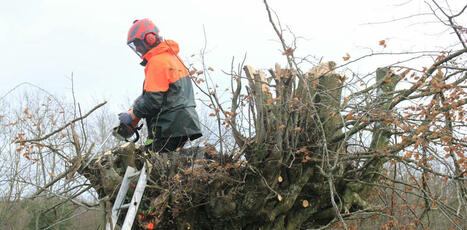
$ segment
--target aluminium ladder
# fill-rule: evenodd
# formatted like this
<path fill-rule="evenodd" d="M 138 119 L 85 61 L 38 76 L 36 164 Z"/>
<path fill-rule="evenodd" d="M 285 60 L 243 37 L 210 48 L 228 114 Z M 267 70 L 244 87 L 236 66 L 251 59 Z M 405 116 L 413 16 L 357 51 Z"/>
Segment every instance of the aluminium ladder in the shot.
<path fill-rule="evenodd" d="M 106 230 L 115 230 L 118 218 L 122 209 L 127 209 L 127 211 L 121 230 L 130 230 L 133 224 L 136 214 L 146 186 L 147 182 L 146 164 L 145 162 L 142 168 L 139 172 L 134 168 L 128 166 L 125 173 L 118 193 L 111 211 L 111 219 L 106 224 Z M 131 180 L 136 177 L 139 176 L 139 178 L 132 197 L 131 202 L 123 205 Z"/>

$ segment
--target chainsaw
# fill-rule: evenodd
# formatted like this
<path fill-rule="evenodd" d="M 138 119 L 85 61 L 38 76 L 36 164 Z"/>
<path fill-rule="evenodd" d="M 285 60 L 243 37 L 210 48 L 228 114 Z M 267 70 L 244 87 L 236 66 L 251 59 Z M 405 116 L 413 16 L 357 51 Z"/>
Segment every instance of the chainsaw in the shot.
<path fill-rule="evenodd" d="M 112 135 L 118 139 L 119 140 L 123 140 L 127 142 L 132 142 L 134 143 L 138 141 L 140 137 L 139 132 L 143 125 L 138 126 L 138 121 L 139 123 L 140 119 L 136 119 L 132 124 L 128 125 L 122 123 L 121 122 L 119 126 L 114 127 L 112 130 Z M 135 138 L 132 140 L 129 139 L 135 134 Z"/>
<path fill-rule="evenodd" d="M 138 117 L 132 124 L 128 125 L 126 125 L 122 123 L 121 122 L 119 126 L 113 128 L 111 133 L 107 136 L 98 149 L 95 153 L 90 156 L 84 167 L 87 167 L 94 158 L 96 155 L 102 148 L 109 138 L 111 134 L 118 139 L 119 140 L 123 140 L 127 142 L 131 142 L 135 143 L 139 140 L 140 136 L 138 131 L 142 128 L 143 124 L 142 124 L 138 127 L 137 125 L 140 120 Z M 135 139 L 131 140 L 128 139 L 135 135 L 136 135 Z"/>

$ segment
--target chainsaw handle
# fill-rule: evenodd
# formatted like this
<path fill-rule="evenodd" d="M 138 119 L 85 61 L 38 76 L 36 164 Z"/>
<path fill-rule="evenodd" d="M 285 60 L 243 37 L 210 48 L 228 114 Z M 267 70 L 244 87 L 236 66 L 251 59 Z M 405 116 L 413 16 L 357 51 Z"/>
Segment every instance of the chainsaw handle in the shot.
<path fill-rule="evenodd" d="M 135 143 L 139 140 L 140 136 L 138 131 L 142 128 L 143 124 L 142 124 L 138 127 L 137 125 L 136 127 L 132 125 L 126 125 L 122 123 L 120 123 L 120 125 L 112 129 L 112 134 L 119 140 L 123 140 L 127 142 L 131 142 Z M 130 138 L 134 135 L 136 135 L 136 136 L 132 141 Z"/>
<path fill-rule="evenodd" d="M 142 123 L 139 127 L 137 126 L 130 125 L 132 126 L 130 126 L 136 136 L 135 139 L 130 141 L 130 140 L 125 139 L 126 142 L 131 142 L 135 143 L 139 140 L 140 136 L 138 131 L 143 127 L 143 125 Z M 139 119 L 138 120 L 139 122 Z"/>
<path fill-rule="evenodd" d="M 135 139 L 133 140 L 131 140 L 125 139 L 126 142 L 131 142 L 135 143 L 139 140 L 140 136 L 138 130 L 140 130 L 136 128 L 134 131 L 134 132 L 136 135 Z"/>

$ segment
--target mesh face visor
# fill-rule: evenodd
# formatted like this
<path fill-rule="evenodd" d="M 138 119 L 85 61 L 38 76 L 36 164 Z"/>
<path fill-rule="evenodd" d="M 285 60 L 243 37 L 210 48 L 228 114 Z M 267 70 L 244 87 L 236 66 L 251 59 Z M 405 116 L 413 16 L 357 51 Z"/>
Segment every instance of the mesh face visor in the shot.
<path fill-rule="evenodd" d="M 140 57 L 144 56 L 148 51 L 148 49 L 144 43 L 144 42 L 138 39 L 135 39 L 129 42 L 128 43 L 129 47 Z"/>

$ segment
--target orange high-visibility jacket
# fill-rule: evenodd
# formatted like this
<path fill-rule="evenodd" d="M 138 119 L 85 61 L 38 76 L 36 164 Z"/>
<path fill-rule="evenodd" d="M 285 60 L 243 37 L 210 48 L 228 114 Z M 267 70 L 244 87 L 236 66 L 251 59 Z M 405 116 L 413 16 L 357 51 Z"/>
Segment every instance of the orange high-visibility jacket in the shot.
<path fill-rule="evenodd" d="M 194 93 L 191 80 L 188 73 L 187 69 L 177 55 L 179 51 L 179 47 L 177 43 L 171 40 L 163 41 L 157 46 L 146 53 L 142 58 L 147 61 L 145 69 L 145 79 L 143 89 L 143 94 L 135 102 L 133 106 L 133 111 L 136 117 L 146 118 L 150 139 L 187 136 L 191 139 L 195 139 L 201 136 L 201 132 L 197 113 L 195 109 Z"/>

